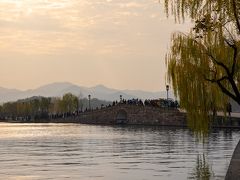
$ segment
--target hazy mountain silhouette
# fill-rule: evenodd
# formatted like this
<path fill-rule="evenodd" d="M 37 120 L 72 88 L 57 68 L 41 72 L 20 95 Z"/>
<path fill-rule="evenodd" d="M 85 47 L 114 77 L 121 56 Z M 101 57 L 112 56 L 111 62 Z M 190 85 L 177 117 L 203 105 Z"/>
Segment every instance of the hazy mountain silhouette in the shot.
<path fill-rule="evenodd" d="M 109 88 L 106 87 L 102 85 L 98 85 L 90 88 L 76 85 L 71 83 L 65 82 L 61 82 L 57 83 L 54 83 L 39 87 L 40 88 L 23 91 L 14 89 L 1 88 L 0 86 L 0 102 L 3 103 L 1 102 L 15 101 L 19 99 L 22 99 L 34 96 L 55 97 L 59 97 L 65 94 L 66 93 L 72 93 L 82 98 L 87 97 L 90 93 L 92 97 L 92 98 L 96 98 L 98 99 L 110 101 L 119 100 L 119 96 L 122 95 L 124 99 L 138 98 L 143 99 L 151 99 L 166 98 L 166 92 L 162 91 L 156 92 L 151 92 L 136 90 L 120 90 Z M 169 97 L 173 98 L 173 95 L 171 91 L 169 93 Z"/>
<path fill-rule="evenodd" d="M 93 87 L 86 87 L 80 86 L 67 82 L 57 82 L 59 83 L 54 83 L 42 86 L 38 88 L 24 91 L 19 90 L 15 89 L 11 89 L 0 87 L 0 103 L 11 101 L 15 101 L 21 99 L 29 98 L 34 96 L 53 97 L 60 97 L 67 93 L 72 93 L 82 99 L 87 98 L 90 93 L 92 98 L 96 98 L 100 100 L 110 101 L 119 100 L 119 96 L 122 95 L 124 99 L 140 98 L 141 99 L 151 99 L 166 98 L 166 91 L 152 92 L 137 90 L 119 90 L 106 87 L 102 85 L 98 85 Z M 238 106 L 236 102 L 231 102 L 233 112 L 240 112 L 240 106 Z M 174 98 L 173 92 L 171 91 L 170 90 L 169 95 L 170 98 Z"/>

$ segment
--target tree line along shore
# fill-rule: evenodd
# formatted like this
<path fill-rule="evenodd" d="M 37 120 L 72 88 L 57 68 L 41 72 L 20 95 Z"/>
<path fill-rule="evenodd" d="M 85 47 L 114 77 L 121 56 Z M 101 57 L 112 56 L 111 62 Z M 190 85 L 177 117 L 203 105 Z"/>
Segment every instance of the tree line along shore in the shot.
<path fill-rule="evenodd" d="M 165 100 L 167 99 L 163 99 L 147 100 L 143 101 L 140 99 L 133 99 L 127 100 L 122 98 L 122 95 L 119 101 L 107 101 L 101 100 L 94 98 L 90 99 L 91 95 L 87 98 L 80 98 L 76 96 L 71 93 L 67 93 L 61 97 L 46 97 L 36 96 L 29 98 L 20 100 L 13 102 L 8 102 L 0 105 L 0 120 L 8 122 L 11 121 L 29 122 L 33 122 L 33 120 L 41 120 L 46 119 L 44 120 L 55 118 L 63 118 L 72 116 L 76 116 L 81 113 L 89 111 L 96 110 L 121 104 L 125 104 L 139 106 L 145 106 L 160 107 L 158 108 L 165 107 L 171 107 L 175 108 L 179 107 L 178 102 L 171 99 Z"/>

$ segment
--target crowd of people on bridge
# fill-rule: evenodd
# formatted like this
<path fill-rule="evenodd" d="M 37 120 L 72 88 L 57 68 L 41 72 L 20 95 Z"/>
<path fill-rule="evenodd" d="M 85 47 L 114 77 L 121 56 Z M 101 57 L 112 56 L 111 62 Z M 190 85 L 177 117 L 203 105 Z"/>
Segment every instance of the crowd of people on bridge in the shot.
<path fill-rule="evenodd" d="M 70 117 L 77 116 L 85 112 L 89 112 L 93 111 L 100 110 L 107 108 L 110 108 L 116 106 L 123 105 L 142 106 L 158 108 L 167 108 L 165 107 L 174 108 L 178 108 L 179 106 L 177 101 L 174 101 L 170 99 L 169 100 L 163 99 L 146 99 L 145 101 L 141 101 L 143 100 L 136 98 L 132 98 L 134 99 L 125 100 L 127 99 L 122 99 L 119 101 L 113 101 L 112 104 L 106 105 L 108 106 L 101 105 L 101 107 L 98 107 L 94 109 L 88 108 L 84 109 L 86 110 L 81 110 L 73 112 L 69 112 L 57 114 L 52 114 L 50 118 L 56 119 L 57 118 L 65 118 Z"/>
<path fill-rule="evenodd" d="M 147 99 L 144 101 L 143 101 L 140 99 L 133 99 L 135 98 L 128 100 L 123 99 L 118 102 L 119 101 L 114 101 L 112 104 L 112 106 L 115 106 L 121 104 L 131 105 L 142 106 L 147 106 L 160 108 L 169 107 L 174 108 L 178 108 L 179 106 L 178 102 L 171 99 L 165 100 L 167 99 L 158 99 L 150 100 L 152 99 Z M 109 107 L 111 107 L 110 105 Z"/>
<path fill-rule="evenodd" d="M 178 102 L 170 99 L 166 100 L 167 99 L 146 99 L 145 101 L 141 101 L 143 100 L 136 98 L 132 98 L 134 99 L 125 100 L 127 99 L 122 99 L 119 101 L 113 101 L 112 104 L 106 105 L 108 106 L 101 105 L 101 107 L 96 107 L 95 109 L 87 108 L 85 110 L 81 111 L 69 112 L 58 114 L 51 115 L 50 119 L 64 118 L 77 116 L 82 114 L 83 113 L 95 111 L 104 109 L 106 108 L 110 108 L 116 106 L 123 105 L 142 106 L 158 108 L 178 108 L 179 106 Z"/>

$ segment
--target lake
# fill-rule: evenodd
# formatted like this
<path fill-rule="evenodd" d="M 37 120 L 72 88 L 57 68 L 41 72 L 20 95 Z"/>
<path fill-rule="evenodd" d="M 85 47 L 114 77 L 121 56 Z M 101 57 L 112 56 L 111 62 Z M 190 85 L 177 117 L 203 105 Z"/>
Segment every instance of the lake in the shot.
<path fill-rule="evenodd" d="M 86 180 L 92 179 L 101 180 L 174 180 L 197 179 L 204 175 L 213 179 L 224 179 L 233 152 L 240 138 L 240 132 L 237 130 L 213 130 L 205 141 L 198 141 L 191 131 L 183 128 L 161 127 L 127 126 L 101 126 L 74 124 L 22 124 L 0 123 L 0 178 L 6 180 L 30 180 L 55 179 L 59 180 L 63 179 Z"/>

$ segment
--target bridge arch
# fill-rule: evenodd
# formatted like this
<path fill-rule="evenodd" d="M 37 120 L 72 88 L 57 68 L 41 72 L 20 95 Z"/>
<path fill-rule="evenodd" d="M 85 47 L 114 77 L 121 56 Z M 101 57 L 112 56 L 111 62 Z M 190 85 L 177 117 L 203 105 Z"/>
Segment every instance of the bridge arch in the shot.
<path fill-rule="evenodd" d="M 126 124 L 128 120 L 128 116 L 126 111 L 123 109 L 121 109 L 117 111 L 116 118 L 116 123 L 119 124 Z"/>

